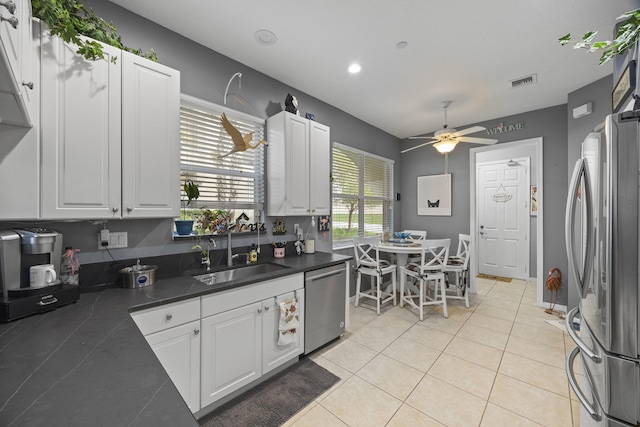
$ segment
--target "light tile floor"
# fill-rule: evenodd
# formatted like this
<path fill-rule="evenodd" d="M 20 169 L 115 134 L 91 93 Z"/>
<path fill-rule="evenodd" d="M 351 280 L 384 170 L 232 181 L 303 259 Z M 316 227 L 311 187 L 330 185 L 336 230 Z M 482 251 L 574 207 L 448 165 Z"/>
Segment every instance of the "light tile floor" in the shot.
<path fill-rule="evenodd" d="M 350 307 L 350 324 L 343 338 L 309 356 L 316 362 L 341 378 L 337 384 L 289 420 L 285 425 L 293 427 L 320 426 L 364 426 L 368 427 L 439 426 L 489 427 L 500 426 L 579 426 L 579 404 L 570 390 L 564 369 L 564 359 L 574 345 L 566 332 L 544 321 L 548 319 L 558 320 L 557 316 L 547 314 L 535 304 L 536 284 L 516 280 L 508 283 L 477 279 L 477 294 L 470 295 L 471 308 L 464 308 L 464 301 L 448 300 L 449 319 L 443 318 L 440 308 L 432 308 L 419 323 L 417 313 L 406 307 L 385 305 L 380 316 L 366 306 Z"/>

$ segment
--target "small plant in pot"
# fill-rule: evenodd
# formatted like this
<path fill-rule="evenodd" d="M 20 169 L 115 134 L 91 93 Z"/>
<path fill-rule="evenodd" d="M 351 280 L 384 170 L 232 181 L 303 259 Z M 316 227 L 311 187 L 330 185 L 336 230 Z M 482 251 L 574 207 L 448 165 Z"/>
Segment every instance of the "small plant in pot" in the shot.
<path fill-rule="evenodd" d="M 181 219 L 175 220 L 176 231 L 178 235 L 192 235 L 193 227 L 194 220 L 187 215 L 187 208 L 191 206 L 192 202 L 199 198 L 199 190 L 198 185 L 191 180 L 186 180 L 183 187 L 184 196 L 182 200 L 182 210 L 180 218 Z M 185 196 L 187 200 L 185 204 Z"/>

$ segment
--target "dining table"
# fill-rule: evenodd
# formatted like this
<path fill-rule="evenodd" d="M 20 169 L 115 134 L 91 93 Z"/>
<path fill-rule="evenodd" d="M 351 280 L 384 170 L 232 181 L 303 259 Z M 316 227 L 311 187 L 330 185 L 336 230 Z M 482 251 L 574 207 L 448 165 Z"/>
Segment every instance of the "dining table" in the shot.
<path fill-rule="evenodd" d="M 405 266 L 408 262 L 409 255 L 421 254 L 422 249 L 422 245 L 416 241 L 409 239 L 391 239 L 388 241 L 380 241 L 377 246 L 378 251 L 395 255 L 396 258 L 395 263 L 397 265 L 396 274 L 397 284 L 401 283 L 402 275 L 400 267 Z M 411 288 L 414 287 L 413 283 L 409 283 L 405 285 Z M 412 290 L 417 293 L 417 288 Z"/>

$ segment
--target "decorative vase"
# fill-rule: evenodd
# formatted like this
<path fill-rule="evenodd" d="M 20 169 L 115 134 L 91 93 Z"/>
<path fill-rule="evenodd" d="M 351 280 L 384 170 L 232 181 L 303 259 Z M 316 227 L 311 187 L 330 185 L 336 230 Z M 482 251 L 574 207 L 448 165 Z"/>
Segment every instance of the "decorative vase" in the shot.
<path fill-rule="evenodd" d="M 192 233 L 194 220 L 175 220 L 176 231 L 178 235 L 191 235 Z"/>

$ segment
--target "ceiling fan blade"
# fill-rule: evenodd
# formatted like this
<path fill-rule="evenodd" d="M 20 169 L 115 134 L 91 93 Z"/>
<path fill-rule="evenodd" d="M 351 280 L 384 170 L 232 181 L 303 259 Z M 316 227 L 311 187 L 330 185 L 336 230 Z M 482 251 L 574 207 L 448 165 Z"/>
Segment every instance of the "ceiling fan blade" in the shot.
<path fill-rule="evenodd" d="M 458 138 L 460 142 L 474 143 L 479 144 L 484 144 L 489 145 L 494 144 L 499 141 L 496 139 L 483 138 L 473 137 L 463 137 L 465 136 Z"/>
<path fill-rule="evenodd" d="M 435 143 L 438 141 L 429 141 L 431 142 L 427 142 L 418 145 L 401 151 L 401 154 L 419 148 L 423 146 L 430 145 Z"/>
<path fill-rule="evenodd" d="M 454 132 L 452 136 L 456 137 L 465 135 L 485 130 L 487 129 L 481 126 L 474 126 L 469 128 Z"/>
<path fill-rule="evenodd" d="M 410 137 L 407 139 L 439 139 L 433 136 L 413 136 L 415 137 Z"/>

